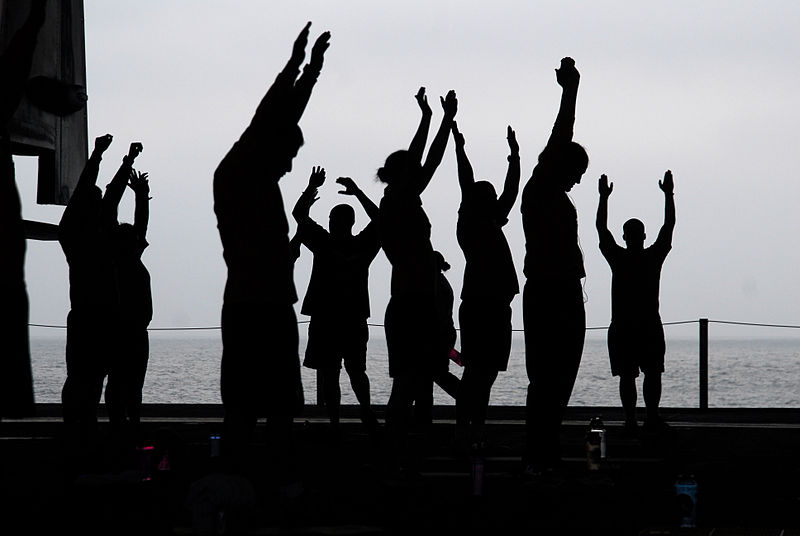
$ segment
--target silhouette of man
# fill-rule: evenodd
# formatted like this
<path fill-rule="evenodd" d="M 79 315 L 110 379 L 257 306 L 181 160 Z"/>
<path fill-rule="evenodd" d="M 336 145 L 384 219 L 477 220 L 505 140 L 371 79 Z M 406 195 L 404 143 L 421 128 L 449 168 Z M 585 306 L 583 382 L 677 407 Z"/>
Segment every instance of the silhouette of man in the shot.
<path fill-rule="evenodd" d="M 67 376 L 62 391 L 62 408 L 64 421 L 79 446 L 86 441 L 91 441 L 96 432 L 97 410 L 109 364 L 118 345 L 119 323 L 119 298 L 114 277 L 114 266 L 111 243 L 118 224 L 117 219 L 118 206 L 132 169 L 132 165 L 142 149 L 141 143 L 133 143 L 102 197 L 97 182 L 102 156 L 113 140 L 109 134 L 96 138 L 93 151 L 86 163 L 73 193 L 59 223 L 59 241 L 69 266 L 70 300 L 71 308 L 67 318 L 67 332 L 66 353 Z"/>
<path fill-rule="evenodd" d="M 484 427 L 492 386 L 499 372 L 507 369 L 511 346 L 511 302 L 519 290 L 512 254 L 503 230 L 519 191 L 520 173 L 519 149 L 514 130 L 509 126 L 507 130 L 507 139 L 510 151 L 504 188 L 498 199 L 493 185 L 487 181 L 475 181 L 473 169 L 466 154 L 464 137 L 454 122 L 453 131 L 462 199 L 457 226 L 457 238 L 466 260 L 459 315 L 461 330 L 461 353 L 464 366 L 460 395 L 456 403 L 457 436 L 460 443 L 480 447 L 485 440 Z"/>
<path fill-rule="evenodd" d="M 391 153 L 378 171 L 378 177 L 386 186 L 380 205 L 379 218 L 380 243 L 392 267 L 391 296 L 385 313 L 385 327 L 392 389 L 387 406 L 387 431 L 391 453 L 399 463 L 405 454 L 412 407 L 416 394 L 431 381 L 438 334 L 436 302 L 437 272 L 436 261 L 430 239 L 431 225 L 423 208 L 420 196 L 430 182 L 443 156 L 457 108 L 456 94 L 452 90 L 441 101 L 444 112 L 442 122 L 429 150 L 424 165 L 421 161 L 432 113 L 426 99 L 423 87 L 415 96 L 422 111 L 420 124 L 408 149 Z"/>
<path fill-rule="evenodd" d="M 370 222 L 361 232 L 354 236 L 355 213 L 350 205 L 341 204 L 334 207 L 329 214 L 329 230 L 325 230 L 310 217 L 309 210 L 325 180 L 325 170 L 317 166 L 312 172 L 308 186 L 299 199 L 293 211 L 293 215 L 298 224 L 298 234 L 302 242 L 313 254 L 313 268 L 301 313 L 311 317 L 304 366 L 321 372 L 323 395 L 334 437 L 338 436 L 339 410 L 341 395 L 339 380 L 341 365 L 343 360 L 353 391 L 360 405 L 361 419 L 368 431 L 373 434 L 377 431 L 377 420 L 371 407 L 369 378 L 366 373 L 367 344 L 369 336 L 367 322 L 370 312 L 368 288 L 369 267 L 380 249 L 376 220 L 379 209 L 349 177 L 340 177 L 336 181 L 344 187 L 340 194 L 354 196 L 370 218 Z"/>
<path fill-rule="evenodd" d="M 579 182 L 588 165 L 588 157 L 584 148 L 572 140 L 579 75 L 572 58 L 564 58 L 556 72 L 557 83 L 562 87 L 560 107 L 551 135 L 523 191 L 521 208 L 526 247 L 524 270 L 526 281 L 523 293 L 523 317 L 525 333 L 526 366 L 529 382 L 527 397 L 526 434 L 527 438 L 525 474 L 533 476 L 555 469 L 560 462 L 560 425 L 579 369 L 585 334 L 585 314 L 581 279 L 585 277 L 582 254 L 578 242 L 577 212 L 567 193 Z"/>
<path fill-rule="evenodd" d="M 45 0 L 36 0 L 31 3 L 31 8 L 27 19 L 15 34 L 0 58 L 0 249 L 2 256 L 0 263 L 0 292 L 2 307 L 0 327 L 0 339 L 3 345 L 0 360 L 0 418 L 32 415 L 34 411 L 34 393 L 30 357 L 28 324 L 29 318 L 29 304 L 24 272 L 26 243 L 20 196 L 15 181 L 15 172 L 8 124 L 18 107 L 24 93 L 25 85 L 28 79 L 39 32 L 45 20 Z"/>
<path fill-rule="evenodd" d="M 109 367 L 105 398 L 113 435 L 134 440 L 138 439 L 141 413 L 142 393 L 149 356 L 149 338 L 147 330 L 153 314 L 150 274 L 141 259 L 143 253 L 148 244 L 146 237 L 149 218 L 149 187 L 147 174 L 132 170 L 128 184 L 135 194 L 134 224 L 124 223 L 117 226 L 111 237 L 111 253 L 113 257 L 115 290 L 119 299 L 118 337 L 114 356 Z"/>
<path fill-rule="evenodd" d="M 645 429 L 657 430 L 665 425 L 658 415 L 662 387 L 661 376 L 664 371 L 665 351 L 665 338 L 659 310 L 659 289 L 662 266 L 672 246 L 672 238 L 675 224 L 674 184 L 672 174 L 668 169 L 659 185 L 664 194 L 665 202 L 664 222 L 654 243 L 645 249 L 644 244 L 646 236 L 644 224 L 639 219 L 630 219 L 623 226 L 624 248 L 618 245 L 607 226 L 608 200 L 613 190 L 613 183 L 609 183 L 606 174 L 599 179 L 599 200 L 596 223 L 599 239 L 599 246 L 612 271 L 612 316 L 608 334 L 608 345 L 612 376 L 619 376 L 619 392 L 625 415 L 625 428 L 630 432 L 635 432 L 637 425 L 635 410 L 638 396 L 636 382 L 640 370 L 644 373 L 643 394 L 646 407 Z"/>
<path fill-rule="evenodd" d="M 295 252 L 290 247 L 288 223 L 278 182 L 292 167 L 292 161 L 304 141 L 298 124 L 322 68 L 324 53 L 329 44 L 330 32 L 321 33 L 312 48 L 310 60 L 300 75 L 310 28 L 309 22 L 295 40 L 291 57 L 261 101 L 251 122 L 220 163 L 214 174 L 214 208 L 228 272 L 222 310 L 221 396 L 225 412 L 223 446 L 224 456 L 232 462 L 245 462 L 243 455 L 259 416 L 266 416 L 271 447 L 278 478 L 289 484 L 291 466 L 293 417 L 302 409 L 303 396 L 299 365 L 297 321 L 293 306 L 297 299 L 293 279 Z"/>

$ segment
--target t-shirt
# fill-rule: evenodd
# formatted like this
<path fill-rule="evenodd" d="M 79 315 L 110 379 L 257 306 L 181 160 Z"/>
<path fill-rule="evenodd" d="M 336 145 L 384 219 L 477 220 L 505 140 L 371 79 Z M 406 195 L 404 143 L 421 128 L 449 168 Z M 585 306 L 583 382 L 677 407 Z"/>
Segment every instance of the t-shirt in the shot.
<path fill-rule="evenodd" d="M 466 259 L 466 264 L 461 295 L 462 299 L 481 297 L 492 297 L 510 301 L 519 291 L 517 276 L 510 248 L 502 228 L 506 222 L 498 222 L 494 214 L 485 214 L 478 212 L 469 194 L 465 192 L 459 211 L 457 227 L 457 239 Z"/>
<path fill-rule="evenodd" d="M 427 297 L 433 300 L 435 296 L 437 270 L 431 242 L 431 225 L 423 208 L 420 196 L 411 189 L 389 185 L 386 189 L 380 204 L 379 217 L 379 231 L 380 243 L 392 267 L 391 296 L 417 295 Z"/>
<path fill-rule="evenodd" d="M 304 315 L 328 314 L 332 313 L 367 319 L 370 315 L 368 283 L 369 267 L 380 248 L 376 223 L 371 222 L 356 236 L 334 237 L 317 223 L 308 219 L 300 225 L 299 232 L 303 243 L 314 255 L 311 276 L 301 311 Z"/>
<path fill-rule="evenodd" d="M 531 178 L 523 190 L 521 207 L 526 246 L 524 273 L 528 279 L 573 281 L 585 277 L 582 253 L 578 243 L 578 225 L 577 212 L 567 193 L 555 187 Z"/>
<path fill-rule="evenodd" d="M 610 265 L 612 272 L 612 322 L 633 323 L 660 320 L 659 309 L 660 275 L 663 264 L 671 248 L 671 241 L 668 234 L 660 233 L 656 241 L 649 247 L 642 250 L 632 250 L 619 246 L 609 234 L 600 240 L 600 250 Z"/>

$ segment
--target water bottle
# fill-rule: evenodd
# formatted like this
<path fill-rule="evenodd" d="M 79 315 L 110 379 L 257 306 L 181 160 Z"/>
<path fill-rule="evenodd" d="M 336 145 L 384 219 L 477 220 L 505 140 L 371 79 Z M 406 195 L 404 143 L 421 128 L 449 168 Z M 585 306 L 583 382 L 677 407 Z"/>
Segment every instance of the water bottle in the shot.
<path fill-rule="evenodd" d="M 596 471 L 600 469 L 601 460 L 605 459 L 606 455 L 606 450 L 605 427 L 600 417 L 595 417 L 590 422 L 589 429 L 586 436 L 586 444 L 587 468 L 591 471 Z"/>
<path fill-rule="evenodd" d="M 213 458 L 219 457 L 221 454 L 221 439 L 219 435 L 214 434 L 210 436 L 210 456 Z"/>
<path fill-rule="evenodd" d="M 605 460 L 607 456 L 606 439 L 606 428 L 601 418 L 599 416 L 592 419 L 590 423 L 590 430 L 595 433 L 599 435 L 600 447 L 600 459 Z"/>
<path fill-rule="evenodd" d="M 675 482 L 675 491 L 676 495 L 680 527 L 685 528 L 692 528 L 696 527 L 697 504 L 697 483 L 693 475 L 680 475 Z"/>
<path fill-rule="evenodd" d="M 483 496 L 484 463 L 484 458 L 479 455 L 473 455 L 471 461 L 472 496 Z"/>

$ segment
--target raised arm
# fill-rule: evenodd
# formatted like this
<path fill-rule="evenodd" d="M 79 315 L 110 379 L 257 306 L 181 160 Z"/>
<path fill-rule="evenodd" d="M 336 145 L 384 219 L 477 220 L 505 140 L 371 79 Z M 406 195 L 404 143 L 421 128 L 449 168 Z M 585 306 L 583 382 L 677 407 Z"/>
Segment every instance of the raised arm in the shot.
<path fill-rule="evenodd" d="M 131 170 L 129 182 L 129 185 L 135 194 L 134 229 L 139 239 L 145 239 L 149 222 L 149 200 L 151 199 L 149 195 L 150 191 L 147 173 L 142 173 L 135 170 Z"/>
<path fill-rule="evenodd" d="M 608 205 L 608 200 L 613 190 L 613 183 L 609 183 L 607 177 L 604 173 L 600 178 L 598 183 L 599 199 L 596 221 L 596 226 L 600 241 L 601 249 L 606 244 L 615 243 L 613 236 L 609 230 L 607 225 Z"/>
<path fill-rule="evenodd" d="M 378 206 L 373 202 L 366 195 L 356 184 L 351 177 L 340 177 L 335 181 L 344 187 L 344 190 L 339 191 L 339 194 L 355 196 L 364 209 L 371 221 L 377 221 L 379 210 Z"/>
<path fill-rule="evenodd" d="M 313 46 L 309 63 L 304 67 L 303 72 L 295 85 L 293 98 L 294 118 L 295 122 L 299 121 L 310 99 L 311 93 L 317 81 L 322 69 L 325 52 L 329 46 L 330 32 L 326 31 L 318 37 Z"/>
<path fill-rule="evenodd" d="M 507 126 L 507 141 L 509 146 L 508 167 L 502 194 L 498 197 L 498 219 L 503 220 L 507 219 L 519 193 L 520 173 L 520 164 L 519 147 L 515 133 L 511 126 Z"/>
<path fill-rule="evenodd" d="M 422 193 L 429 183 L 442 160 L 454 119 L 457 112 L 457 100 L 455 91 L 450 90 L 445 98 L 440 98 L 444 113 L 440 127 L 429 149 L 427 157 L 423 166 L 418 187 L 418 192 Z"/>
<path fill-rule="evenodd" d="M 665 198 L 665 211 L 664 222 L 658 236 L 657 240 L 664 240 L 671 244 L 674 229 L 676 221 L 674 197 L 674 185 L 672 173 L 669 169 L 665 173 L 663 181 L 659 181 L 659 188 L 663 191 Z"/>
<path fill-rule="evenodd" d="M 415 97 L 421 112 L 421 117 L 419 125 L 415 134 L 409 146 L 408 150 L 414 160 L 421 163 L 430 127 L 432 115 L 432 111 L 428 103 L 425 91 L 425 87 L 420 87 Z"/>
<path fill-rule="evenodd" d="M 312 169 L 307 187 L 300 196 L 293 209 L 292 214 L 296 222 L 301 226 L 311 221 L 310 216 L 310 208 L 318 199 L 317 195 L 319 187 L 323 186 L 325 179 L 325 169 L 317 166 Z"/>
<path fill-rule="evenodd" d="M 575 62 L 572 58 L 566 57 L 561 60 L 560 68 L 556 70 L 556 78 L 558 83 L 562 88 L 562 93 L 559 110 L 558 114 L 547 145 L 566 143 L 572 141 L 576 109 L 577 94 L 580 77 L 580 75 L 575 66 Z"/>
<path fill-rule="evenodd" d="M 459 184 L 462 194 L 462 199 L 469 191 L 471 187 L 475 182 L 473 169 L 466 154 L 465 147 L 465 140 L 463 135 L 459 130 L 456 122 L 452 121 L 452 130 L 454 139 L 456 154 L 458 174 Z"/>
<path fill-rule="evenodd" d="M 138 142 L 133 142 L 130 146 L 128 154 L 123 159 L 122 163 L 114 176 L 106 188 L 102 203 L 102 218 L 104 224 L 109 224 L 117 222 L 118 208 L 131 174 L 133 164 L 136 158 L 142 151 L 142 144 Z"/>
<path fill-rule="evenodd" d="M 108 149 L 113 140 L 112 135 L 107 134 L 96 138 L 94 148 L 83 169 L 75 188 L 76 191 L 85 189 L 96 185 L 99 173 L 99 168 L 103 153 Z"/>

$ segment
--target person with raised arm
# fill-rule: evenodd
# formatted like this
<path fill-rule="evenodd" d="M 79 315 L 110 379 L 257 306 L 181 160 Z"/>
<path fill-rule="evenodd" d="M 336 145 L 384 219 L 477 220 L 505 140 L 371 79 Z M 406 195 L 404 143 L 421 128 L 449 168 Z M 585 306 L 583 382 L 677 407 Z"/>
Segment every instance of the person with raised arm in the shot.
<path fill-rule="evenodd" d="M 508 167 L 503 190 L 499 197 L 490 181 L 475 181 L 473 169 L 466 153 L 464 137 L 453 122 L 453 135 L 455 144 L 461 199 L 457 228 L 457 239 L 466 259 L 459 314 L 461 333 L 461 357 L 464 365 L 460 395 L 456 402 L 456 431 L 460 448 L 468 447 L 479 454 L 486 439 L 484 427 L 492 386 L 500 371 L 507 370 L 511 347 L 511 302 L 520 291 L 511 251 L 503 231 L 519 191 L 520 173 L 519 147 L 514 130 L 508 125 L 507 138 L 509 148 Z"/>
<path fill-rule="evenodd" d="M 412 143 L 410 149 L 397 151 L 389 155 L 377 174 L 380 181 L 386 185 L 379 212 L 379 233 L 381 245 L 392 267 L 391 295 L 385 314 L 385 327 L 392 389 L 387 406 L 386 424 L 391 454 L 396 462 L 405 454 L 411 408 L 416 394 L 432 380 L 437 339 L 436 286 L 438 270 L 431 241 L 431 226 L 420 199 L 442 159 L 457 110 L 456 93 L 451 90 L 441 101 L 444 113 L 440 127 L 431 144 L 425 162 L 421 164 L 419 148 L 425 143 Z M 426 126 L 430 121 L 423 92 L 419 91 L 416 98 L 423 111 L 420 127 L 414 138 L 415 142 L 427 136 Z"/>
<path fill-rule="evenodd" d="M 371 407 L 370 384 L 366 371 L 367 347 L 369 336 L 367 322 L 370 312 L 368 281 L 370 265 L 380 249 L 376 220 L 379 209 L 349 177 L 339 177 L 336 182 L 345 188 L 338 193 L 355 197 L 370 218 L 368 225 L 356 235 L 352 234 L 356 215 L 349 204 L 338 204 L 330 211 L 328 231 L 310 217 L 309 212 L 318 190 L 325 182 L 325 169 L 316 166 L 312 171 L 307 188 L 300 197 L 293 211 L 293 215 L 298 224 L 297 234 L 302 242 L 313 254 L 313 266 L 301 313 L 311 317 L 308 329 L 308 340 L 303 365 L 320 373 L 322 393 L 332 430 L 332 437 L 335 442 L 339 434 L 339 413 L 341 394 L 339 379 L 343 361 L 354 393 L 360 405 L 361 419 L 368 432 L 375 438 L 378 430 L 378 422 Z"/>
<path fill-rule="evenodd" d="M 59 223 L 58 238 L 69 267 L 70 309 L 67 318 L 66 362 L 67 376 L 62 391 L 62 409 L 64 422 L 73 444 L 81 454 L 91 457 L 91 452 L 84 448 L 93 444 L 97 428 L 97 410 L 103 391 L 103 383 L 118 343 L 119 317 L 119 298 L 116 287 L 112 243 L 112 238 L 117 226 L 117 210 L 121 195 L 120 186 L 123 192 L 134 163 L 142 148 L 140 143 L 133 143 L 103 195 L 96 183 L 103 154 L 114 139 L 108 134 L 98 138 Z"/>
<path fill-rule="evenodd" d="M 526 369 L 529 381 L 526 405 L 526 446 L 524 474 L 532 477 L 557 469 L 561 459 L 559 434 L 564 412 L 570 398 L 581 360 L 585 335 L 585 317 L 582 280 L 585 276 L 582 253 L 578 241 L 578 223 L 577 212 L 567 193 L 580 181 L 588 166 L 588 156 L 584 148 L 573 140 L 573 128 L 580 75 L 572 58 L 563 58 L 555 77 L 562 90 L 560 108 L 549 139 L 522 193 L 521 210 L 526 249 L 524 268 L 526 279 L 523 295 L 523 317 L 525 336 Z"/>
<path fill-rule="evenodd" d="M 612 271 L 611 298 L 611 321 L 608 332 L 608 347 L 612 376 L 619 376 L 619 393 L 625 416 L 625 431 L 632 435 L 637 432 L 636 407 L 638 398 L 636 380 L 640 371 L 644 374 L 643 396 L 646 407 L 645 430 L 657 432 L 667 427 L 658 414 L 662 388 L 661 377 L 664 371 L 666 344 L 659 308 L 660 278 L 663 264 L 671 249 L 675 220 L 674 185 L 672 173 L 668 170 L 658 185 L 664 194 L 665 207 L 664 222 L 653 244 L 645 249 L 645 226 L 639 219 L 631 218 L 623 226 L 624 248 L 617 244 L 607 225 L 608 200 L 613 190 L 613 183 L 609 183 L 606 175 L 602 175 L 598 183 L 599 197 L 596 224 L 599 237 L 599 246 Z"/>
<path fill-rule="evenodd" d="M 149 219 L 149 191 L 148 174 L 131 170 L 128 185 L 135 195 L 134 223 L 120 223 L 111 235 L 111 246 L 114 265 L 115 287 L 119 300 L 118 332 L 114 357 L 109 367 L 105 397 L 113 438 L 124 448 L 132 447 L 140 438 L 140 428 L 142 393 L 149 357 L 149 337 L 147 329 L 153 315 L 153 309 L 150 274 L 141 259 L 144 251 L 149 245 L 146 237 Z"/>
<path fill-rule="evenodd" d="M 242 455 L 250 442 L 258 417 L 266 416 L 272 459 L 284 485 L 295 489 L 291 474 L 293 417 L 303 409 L 303 393 L 300 372 L 297 320 L 293 306 L 297 299 L 293 278 L 296 249 L 290 247 L 289 228 L 278 180 L 292 169 L 292 161 L 303 144 L 302 132 L 298 124 L 322 69 L 324 54 L 329 45 L 330 32 L 321 33 L 312 47 L 310 60 L 300 74 L 310 31 L 309 22 L 295 40 L 290 58 L 260 102 L 250 123 L 215 170 L 213 183 L 214 205 L 227 272 L 222 311 L 221 397 L 224 409 L 223 458 L 246 470 L 246 457 Z"/>
<path fill-rule="evenodd" d="M 33 0 L 28 16 L 0 56 L 0 253 L 0 305 L 0 340 L 4 341 L 0 359 L 0 418 L 29 416 L 34 414 L 35 404 L 34 388 L 30 357 L 29 322 L 29 301 L 25 277 L 25 259 L 27 247 L 21 200 L 17 186 L 8 125 L 18 108 L 26 87 L 40 30 L 45 22 L 46 0 Z"/>

